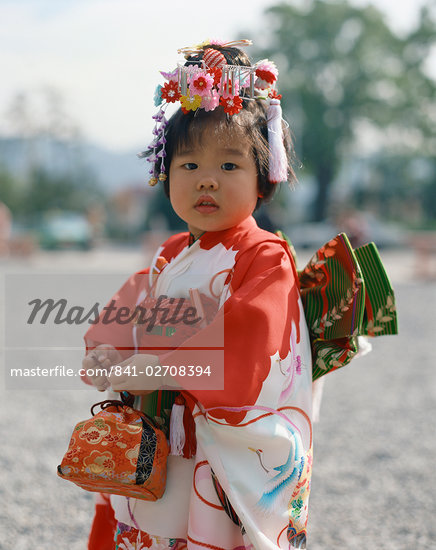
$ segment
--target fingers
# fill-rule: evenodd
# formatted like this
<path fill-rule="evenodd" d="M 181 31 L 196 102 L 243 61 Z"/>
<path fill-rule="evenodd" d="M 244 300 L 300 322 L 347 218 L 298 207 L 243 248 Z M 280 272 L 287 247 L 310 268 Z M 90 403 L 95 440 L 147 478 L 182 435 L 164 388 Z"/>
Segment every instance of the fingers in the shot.
<path fill-rule="evenodd" d="M 155 391 L 150 386 L 150 378 L 142 375 L 132 376 L 128 373 L 113 372 L 109 374 L 107 378 L 113 390 L 118 392 L 125 391 L 137 395 L 146 394 Z"/>
<path fill-rule="evenodd" d="M 82 367 L 85 369 L 92 368 L 95 364 L 95 362 L 93 358 L 89 355 L 88 355 L 84 357 L 82 361 Z"/>
<path fill-rule="evenodd" d="M 127 375 L 116 375 L 115 373 L 111 373 L 107 378 L 108 382 L 114 391 L 119 391 L 117 392 L 126 391 L 133 388 L 130 388 L 131 384 L 131 378 Z"/>
<path fill-rule="evenodd" d="M 150 382 L 149 378 L 145 376 L 142 368 L 144 361 L 147 362 L 148 355 L 142 354 L 136 354 L 123 361 L 118 362 L 118 368 L 109 373 L 108 379 L 112 387 L 116 391 L 145 391 Z"/>
<path fill-rule="evenodd" d="M 162 374 L 158 357 L 150 354 L 135 354 L 125 360 L 118 363 L 117 367 L 108 371 L 108 380 L 113 390 L 118 391 L 128 391 L 129 393 L 141 395 L 146 394 L 161 388 L 169 388 L 180 389 L 180 383 L 168 373 Z"/>
<path fill-rule="evenodd" d="M 110 358 L 103 355 L 99 355 L 96 359 L 98 365 L 103 368 L 105 369 L 109 369 L 113 364 L 113 362 Z"/>
<path fill-rule="evenodd" d="M 100 391 L 104 391 L 110 387 L 110 384 L 107 378 L 107 367 L 99 360 L 100 358 L 99 351 L 93 350 L 83 359 L 82 364 L 83 367 L 86 371 L 87 376 L 91 381 L 94 386 Z M 103 362 L 106 361 L 105 356 L 102 356 Z"/>
<path fill-rule="evenodd" d="M 118 364 L 122 359 L 121 355 L 117 349 L 112 346 L 105 344 L 101 344 L 103 345 L 98 346 L 93 350 L 94 356 L 101 366 L 107 368 L 113 365 Z"/>
<path fill-rule="evenodd" d="M 110 387 L 110 383 L 105 375 L 100 377 L 97 377 L 92 379 L 93 384 L 98 390 L 102 392 L 106 390 Z"/>

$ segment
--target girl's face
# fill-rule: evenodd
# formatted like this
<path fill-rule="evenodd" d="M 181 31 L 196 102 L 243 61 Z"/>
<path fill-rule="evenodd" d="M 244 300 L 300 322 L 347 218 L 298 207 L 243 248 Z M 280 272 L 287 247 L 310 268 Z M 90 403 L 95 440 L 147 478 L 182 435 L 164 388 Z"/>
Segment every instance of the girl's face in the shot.
<path fill-rule="evenodd" d="M 224 135 L 211 132 L 206 128 L 202 133 L 198 143 L 191 147 L 181 148 L 173 156 L 169 170 L 170 200 L 175 211 L 188 225 L 189 230 L 197 239 L 204 231 L 219 231 L 233 227 L 253 213 L 258 197 L 257 171 L 250 144 L 247 139 L 240 135 Z"/>

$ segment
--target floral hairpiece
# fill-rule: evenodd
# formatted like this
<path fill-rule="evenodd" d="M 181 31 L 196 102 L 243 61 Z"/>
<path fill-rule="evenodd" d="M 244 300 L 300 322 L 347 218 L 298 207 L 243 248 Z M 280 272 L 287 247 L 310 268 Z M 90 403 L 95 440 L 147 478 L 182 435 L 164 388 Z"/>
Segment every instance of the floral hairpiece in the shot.
<path fill-rule="evenodd" d="M 157 85 L 154 96 L 154 101 L 159 110 L 153 117 L 155 124 L 153 131 L 154 139 L 146 151 L 142 155 L 151 164 L 149 185 L 154 186 L 160 181 L 164 182 L 167 178 L 165 171 L 164 160 L 166 155 L 165 146 L 165 129 L 168 123 L 164 113 L 169 104 L 179 103 L 182 111 L 186 114 L 201 108 L 207 111 L 212 111 L 221 105 L 226 113 L 231 116 L 242 111 L 244 99 L 251 100 L 258 98 L 270 99 L 268 114 L 268 128 L 269 142 L 274 141 L 276 149 L 281 147 L 279 156 L 270 144 L 270 183 L 276 183 L 287 179 L 287 162 L 282 139 L 280 98 L 275 88 L 278 72 L 274 62 L 264 59 L 252 66 L 228 65 L 225 57 L 221 51 L 214 47 L 239 47 L 253 44 L 250 40 L 241 40 L 228 43 L 216 40 L 210 40 L 199 45 L 178 50 L 188 61 L 183 64 L 179 63 L 173 72 L 160 72 L 166 81 L 163 85 Z M 201 61 L 190 57 L 203 53 Z M 276 170 L 273 165 L 279 166 Z"/>

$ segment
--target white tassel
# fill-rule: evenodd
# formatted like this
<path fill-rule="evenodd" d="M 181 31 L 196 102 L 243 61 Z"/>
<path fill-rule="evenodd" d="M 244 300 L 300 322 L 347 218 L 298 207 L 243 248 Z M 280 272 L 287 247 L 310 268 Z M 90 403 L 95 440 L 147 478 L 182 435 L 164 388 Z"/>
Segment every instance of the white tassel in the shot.
<path fill-rule="evenodd" d="M 268 128 L 269 158 L 269 182 L 274 184 L 287 181 L 288 177 L 288 164 L 286 152 L 283 140 L 282 117 L 282 112 L 280 100 L 275 98 L 270 100 L 267 117 L 268 117 Z"/>
<path fill-rule="evenodd" d="M 185 437 L 184 425 L 183 421 L 185 408 L 183 396 L 178 395 L 172 407 L 170 419 L 170 455 L 182 456 L 186 438 Z"/>

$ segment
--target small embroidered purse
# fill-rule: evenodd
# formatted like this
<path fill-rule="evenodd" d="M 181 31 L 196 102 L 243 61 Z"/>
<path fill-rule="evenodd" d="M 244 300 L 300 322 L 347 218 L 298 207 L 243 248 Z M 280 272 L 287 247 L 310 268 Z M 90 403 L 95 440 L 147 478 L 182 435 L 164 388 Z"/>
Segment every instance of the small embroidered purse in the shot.
<path fill-rule="evenodd" d="M 154 501 L 162 497 L 165 491 L 167 458 L 169 450 L 165 434 L 160 430 L 152 419 L 142 412 L 132 408 L 133 399 L 128 400 L 121 394 L 123 401 L 109 400 L 97 403 L 91 408 L 92 418 L 79 422 L 74 429 L 68 449 L 57 469 L 58 475 L 64 479 L 71 481 L 85 490 L 126 496 L 149 501 Z M 94 415 L 94 407 L 101 406 L 101 411 Z"/>

